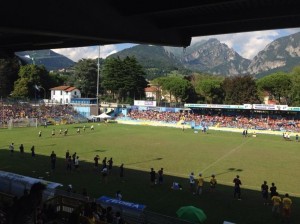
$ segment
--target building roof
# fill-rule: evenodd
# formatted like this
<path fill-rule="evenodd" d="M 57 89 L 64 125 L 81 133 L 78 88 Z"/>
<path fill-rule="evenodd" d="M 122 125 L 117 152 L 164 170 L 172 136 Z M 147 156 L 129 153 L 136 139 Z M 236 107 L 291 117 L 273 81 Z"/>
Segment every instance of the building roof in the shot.
<path fill-rule="evenodd" d="M 192 37 L 199 36 L 275 29 L 300 27 L 300 0 L 191 0 L 187 1 L 177 0 L 154 1 L 114 0 L 104 1 L 84 0 L 74 0 L 69 4 L 64 1 L 44 1 L 44 4 L 38 4 L 34 1 L 27 1 L 11 0 L 1 2 L 0 13 L 0 53 L 11 53 L 19 51 L 102 45 L 124 43 L 151 44 L 165 46 L 186 47 L 190 45 Z"/>
<path fill-rule="evenodd" d="M 155 87 L 152 86 L 150 87 L 145 88 L 145 92 L 156 92 L 159 90 Z"/>
<path fill-rule="evenodd" d="M 67 86 L 56 86 L 58 87 L 54 87 L 49 90 L 56 90 L 61 91 L 70 92 L 76 89 L 79 90 L 75 87 Z"/>

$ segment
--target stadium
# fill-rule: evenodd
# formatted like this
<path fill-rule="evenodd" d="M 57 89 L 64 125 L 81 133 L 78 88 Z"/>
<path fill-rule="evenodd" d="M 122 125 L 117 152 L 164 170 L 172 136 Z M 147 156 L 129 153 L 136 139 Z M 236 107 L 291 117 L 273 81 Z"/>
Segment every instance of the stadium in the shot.
<path fill-rule="evenodd" d="M 47 187 L 43 194 L 43 203 L 52 209 L 44 210 L 43 217 L 65 223 L 77 212 L 79 220 L 95 220 L 94 213 L 108 207 L 112 209 L 112 214 L 120 214 L 127 223 L 192 223 L 177 217 L 176 211 L 185 204 L 201 208 L 207 217 L 205 223 L 221 223 L 225 221 L 235 223 L 280 223 L 282 219 L 274 217 L 271 211 L 272 206 L 265 206 L 261 194 L 260 185 L 266 180 L 270 187 L 273 181 L 282 197 L 288 192 L 293 201 L 293 208 L 297 209 L 297 203 L 299 194 L 297 181 L 299 174 L 297 167 L 299 161 L 298 138 L 298 108 L 281 105 L 228 105 L 186 104 L 184 108 L 173 108 L 141 106 L 140 105 L 120 109 L 109 122 L 103 120 L 86 123 L 86 121 L 76 120 L 65 123 L 61 122 L 44 126 L 43 122 L 23 127 L 14 124 L 1 129 L 1 181 L 2 213 L 7 216 L 10 211 L 5 209 L 11 205 L 14 195 L 21 197 L 33 185 L 40 182 L 44 183 Z M 202 172 L 204 179 L 203 191 L 201 195 L 196 194 L 196 187 L 191 189 L 189 185 L 189 177 L 192 171 L 195 175 L 195 181 Z M 237 175 L 241 176 L 241 201 L 233 197 L 233 179 Z M 163 182 L 151 184 L 149 173 L 153 167 L 158 180 L 158 171 L 163 168 Z M 67 150 L 72 157 L 76 154 L 79 158 L 79 169 L 73 163 L 68 170 L 66 155 Z M 105 158 L 114 162 L 105 177 L 102 171 Z M 53 120 L 61 120 L 60 114 L 66 115 L 65 107 L 57 107 Z M 211 191 L 210 179 L 213 173 L 217 180 L 216 190 Z M 56 163 L 53 169 L 50 159 L 53 150 L 56 155 Z M 116 191 L 122 191 L 122 201 L 115 200 Z M 26 119 L 34 119 L 35 115 L 30 108 L 30 104 L 22 104 L 34 115 Z M 67 117 L 77 113 L 69 105 Z M 173 183 L 180 183 L 182 191 L 172 188 Z M 120 164 L 124 165 L 124 175 L 120 176 Z M 291 220 L 299 220 L 298 215 L 294 212 Z M 95 166 L 95 156 L 99 156 L 99 165 Z M 78 209 L 86 210 L 83 216 L 78 214 Z M 20 143 L 24 145 L 24 152 L 19 151 Z M 8 147 L 14 142 L 14 152 Z M 244 130 L 248 130 L 248 136 L 243 135 Z M 35 150 L 35 156 L 32 155 L 32 145 Z M 61 133 L 61 130 L 68 130 L 67 134 Z M 284 133 L 289 133 L 289 138 L 285 138 Z M 290 182 L 291 176 L 296 181 Z M 41 130 L 41 137 L 37 134 Z"/>
<path fill-rule="evenodd" d="M 249 0 L 173 1 L 168 4 L 154 2 L 112 1 L 74 1 L 70 4 L 48 0 L 44 5 L 28 2 L 5 1 L 1 8 L 0 43 L 0 56 L 5 62 L 0 75 L 1 106 L 0 111 L 0 224 L 13 223 L 62 224 L 66 223 L 169 224 L 210 223 L 214 224 L 251 223 L 299 223 L 300 183 L 299 160 L 299 108 L 285 105 L 245 104 L 239 105 L 205 104 L 187 104 L 178 108 L 152 106 L 146 101 L 139 104 L 99 104 L 99 89 L 100 45 L 113 45 L 125 42 L 187 48 L 192 42 L 192 37 L 286 28 L 294 28 L 300 25 L 299 1 L 293 0 L 285 1 Z M 67 98 L 60 98 L 57 104 L 52 101 L 37 101 L 42 91 L 46 99 L 48 88 L 66 83 L 61 74 L 53 74 L 52 79 L 45 75 L 45 70 L 32 66 L 23 71 L 23 79 L 16 82 L 21 62 L 11 63 L 16 52 L 38 50 L 88 46 L 99 46 L 98 62 L 94 63 L 94 73 L 95 77 L 87 80 L 77 77 L 78 84 L 85 83 L 87 98 L 80 100 L 74 89 L 68 90 L 69 97 L 74 93 L 79 100 L 63 102 Z M 35 102 L 20 101 L 16 102 L 9 101 L 12 95 L 33 98 Z M 136 98 L 135 92 L 118 89 L 125 99 L 131 94 Z M 131 84 L 138 79 L 133 78 L 131 83 L 123 79 L 123 83 Z M 98 117 L 100 111 L 109 118 Z M 29 79 L 26 75 L 29 70 L 33 76 Z M 34 55 L 27 60 L 37 61 Z M 292 53 L 293 60 L 299 49 Z M 277 53 L 274 60 L 281 59 Z M 12 92 L 15 83 L 18 88 Z M 298 85 L 294 88 L 298 94 Z"/>

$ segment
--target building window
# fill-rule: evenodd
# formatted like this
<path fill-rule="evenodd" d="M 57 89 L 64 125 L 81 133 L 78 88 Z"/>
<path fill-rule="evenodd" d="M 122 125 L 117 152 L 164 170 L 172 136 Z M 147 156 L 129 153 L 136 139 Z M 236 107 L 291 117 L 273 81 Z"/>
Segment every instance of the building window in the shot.
<path fill-rule="evenodd" d="M 62 95 L 62 91 L 61 90 L 60 95 Z"/>
<path fill-rule="evenodd" d="M 78 92 L 74 91 L 74 95 L 77 95 L 77 93 Z"/>
<path fill-rule="evenodd" d="M 53 90 L 53 95 L 55 95 L 55 90 Z"/>

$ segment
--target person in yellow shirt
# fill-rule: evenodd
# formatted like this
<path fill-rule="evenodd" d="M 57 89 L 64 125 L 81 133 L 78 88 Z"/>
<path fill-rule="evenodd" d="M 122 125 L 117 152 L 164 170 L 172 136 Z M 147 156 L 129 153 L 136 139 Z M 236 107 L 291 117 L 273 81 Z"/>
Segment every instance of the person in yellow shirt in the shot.
<path fill-rule="evenodd" d="M 199 173 L 198 181 L 197 188 L 197 194 L 200 195 L 202 194 L 204 182 L 204 178 L 202 177 L 202 173 Z"/>
<path fill-rule="evenodd" d="M 292 201 L 289 196 L 289 194 L 285 194 L 285 196 L 282 200 L 282 209 L 283 221 L 286 223 L 290 223 L 291 209 Z"/>
<path fill-rule="evenodd" d="M 214 192 L 217 182 L 217 181 L 214 174 L 212 174 L 210 182 L 210 191 L 213 192 Z"/>
<path fill-rule="evenodd" d="M 273 203 L 272 212 L 275 216 L 275 214 L 279 214 L 280 212 L 280 210 L 281 200 L 282 202 L 281 198 L 277 192 L 275 192 L 271 199 Z"/>

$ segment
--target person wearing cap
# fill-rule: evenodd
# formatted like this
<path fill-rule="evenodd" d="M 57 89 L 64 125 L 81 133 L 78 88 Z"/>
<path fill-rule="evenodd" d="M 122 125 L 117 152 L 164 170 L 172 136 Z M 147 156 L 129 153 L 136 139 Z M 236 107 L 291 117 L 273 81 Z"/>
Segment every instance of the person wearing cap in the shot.
<path fill-rule="evenodd" d="M 237 195 L 239 201 L 240 199 L 241 201 L 241 190 L 240 185 L 242 185 L 242 183 L 239 177 L 239 175 L 237 175 L 236 178 L 235 177 L 233 181 L 234 185 L 234 197 L 235 199 Z"/>
<path fill-rule="evenodd" d="M 210 189 L 212 193 L 215 189 L 217 182 L 217 181 L 214 174 L 212 174 L 211 176 L 210 185 Z"/>
<path fill-rule="evenodd" d="M 200 195 L 202 194 L 204 182 L 204 178 L 202 177 L 202 173 L 199 173 L 199 175 L 197 183 L 197 194 Z"/>

